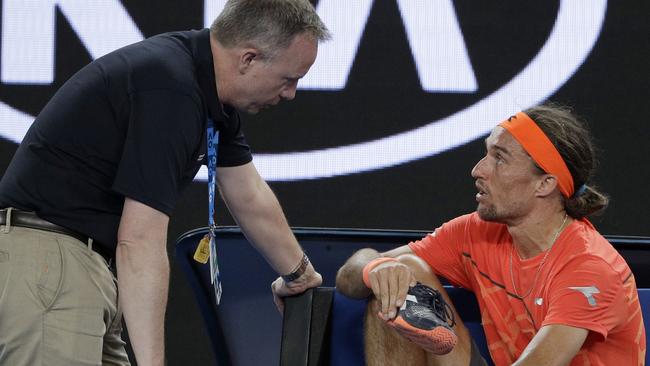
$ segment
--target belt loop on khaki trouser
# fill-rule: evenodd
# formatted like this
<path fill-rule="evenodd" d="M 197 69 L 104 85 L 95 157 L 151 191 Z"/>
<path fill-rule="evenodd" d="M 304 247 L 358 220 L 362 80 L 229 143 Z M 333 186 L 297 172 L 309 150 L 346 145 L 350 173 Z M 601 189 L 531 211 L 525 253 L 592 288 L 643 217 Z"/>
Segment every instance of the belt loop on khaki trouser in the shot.
<path fill-rule="evenodd" d="M 92 248 L 93 244 L 93 240 L 92 238 L 88 238 L 88 240 L 87 244 L 88 248 L 92 251 L 93 250 Z"/>
<path fill-rule="evenodd" d="M 6 222 L 4 227 L 3 228 L 3 232 L 6 234 L 10 232 L 11 226 L 11 217 L 13 208 L 11 207 L 10 207 L 6 209 Z"/>

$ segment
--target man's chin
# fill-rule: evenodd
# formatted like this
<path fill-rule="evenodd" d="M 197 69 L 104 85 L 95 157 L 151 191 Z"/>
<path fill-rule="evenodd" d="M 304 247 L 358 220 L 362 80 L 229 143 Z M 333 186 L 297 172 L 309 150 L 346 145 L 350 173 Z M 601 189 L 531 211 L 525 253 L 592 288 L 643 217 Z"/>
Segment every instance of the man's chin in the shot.
<path fill-rule="evenodd" d="M 499 222 L 499 218 L 495 210 L 491 207 L 486 207 L 482 206 L 479 204 L 476 211 L 480 219 L 491 222 Z"/>
<path fill-rule="evenodd" d="M 244 109 L 244 110 L 247 114 L 251 114 L 253 115 L 259 113 L 260 109 L 259 107 L 255 106 L 249 106 Z"/>
<path fill-rule="evenodd" d="M 278 104 L 276 103 L 268 103 L 266 104 L 252 104 L 244 107 L 243 110 L 250 114 L 256 114 L 265 109 L 267 109 L 276 105 Z"/>

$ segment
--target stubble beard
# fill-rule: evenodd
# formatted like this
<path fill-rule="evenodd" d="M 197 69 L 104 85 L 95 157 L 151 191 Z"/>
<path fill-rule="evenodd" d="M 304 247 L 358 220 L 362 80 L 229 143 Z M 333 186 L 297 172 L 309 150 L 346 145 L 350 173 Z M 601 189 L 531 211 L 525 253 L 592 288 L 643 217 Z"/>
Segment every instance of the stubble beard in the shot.
<path fill-rule="evenodd" d="M 499 222 L 500 217 L 496 209 L 493 205 L 485 206 L 483 206 L 479 204 L 477 208 L 477 211 L 478 215 L 482 220 L 490 222 Z"/>

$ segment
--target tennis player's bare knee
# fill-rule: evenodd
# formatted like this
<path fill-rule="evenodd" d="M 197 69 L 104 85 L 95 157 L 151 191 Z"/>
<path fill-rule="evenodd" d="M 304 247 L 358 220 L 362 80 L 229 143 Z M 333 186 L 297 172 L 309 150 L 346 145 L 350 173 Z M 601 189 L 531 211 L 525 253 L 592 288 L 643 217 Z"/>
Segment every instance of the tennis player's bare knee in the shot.
<path fill-rule="evenodd" d="M 471 352 L 471 338 L 467 329 L 464 325 L 453 305 L 446 291 L 438 278 L 427 263 L 419 257 L 413 254 L 404 254 L 396 257 L 402 263 L 408 266 L 417 281 L 422 283 L 441 292 L 445 300 L 451 307 L 456 323 L 453 328 L 458 338 L 458 342 L 452 351 L 445 355 L 434 355 L 426 352 L 421 348 L 400 335 L 378 318 L 379 306 L 377 300 L 373 298 L 369 302 L 366 317 L 366 342 L 365 347 L 367 365 L 421 365 L 434 366 L 441 365 L 468 366 Z"/>
<path fill-rule="evenodd" d="M 458 337 L 458 342 L 450 354 L 438 356 L 427 354 L 428 361 L 428 365 L 464 365 L 469 362 L 469 356 L 471 353 L 471 337 L 468 330 L 464 325 L 449 296 L 438 278 L 427 263 L 419 257 L 413 254 L 404 254 L 397 257 L 400 262 L 408 266 L 417 281 L 422 283 L 441 292 L 444 299 L 450 305 L 454 318 L 455 323 L 452 328 Z"/>
<path fill-rule="evenodd" d="M 377 315 L 379 308 L 378 301 L 372 298 L 369 302 L 364 322 L 365 336 L 364 349 L 367 366 L 402 366 L 406 365 L 413 366 L 465 366 L 469 364 L 470 352 L 466 345 L 458 344 L 448 355 L 437 356 L 426 352 L 420 347 L 399 334 L 382 320 Z"/>
<path fill-rule="evenodd" d="M 422 259 L 414 254 L 402 254 L 396 258 L 402 263 L 408 266 L 417 281 L 439 290 L 443 289 L 442 285 L 437 277 L 433 272 L 429 265 Z"/>

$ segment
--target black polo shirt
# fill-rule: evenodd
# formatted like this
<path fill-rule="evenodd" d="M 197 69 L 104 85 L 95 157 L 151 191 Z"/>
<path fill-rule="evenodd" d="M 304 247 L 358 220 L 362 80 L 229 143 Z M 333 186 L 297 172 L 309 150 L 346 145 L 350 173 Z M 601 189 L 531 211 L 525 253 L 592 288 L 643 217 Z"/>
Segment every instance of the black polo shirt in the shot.
<path fill-rule="evenodd" d="M 251 153 L 242 131 L 238 112 L 228 106 L 222 107 L 218 100 L 208 29 L 197 31 L 166 33 L 120 49 L 98 59 L 83 68 L 62 86 L 44 108 L 27 133 L 0 182 L 0 207 L 14 207 L 35 212 L 44 219 L 92 237 L 109 248 L 115 248 L 119 222 L 125 196 L 170 215 L 181 191 L 191 182 L 201 165 L 205 164 L 207 119 L 211 117 L 220 133 L 218 152 L 218 166 L 238 166 L 252 161 Z"/>

